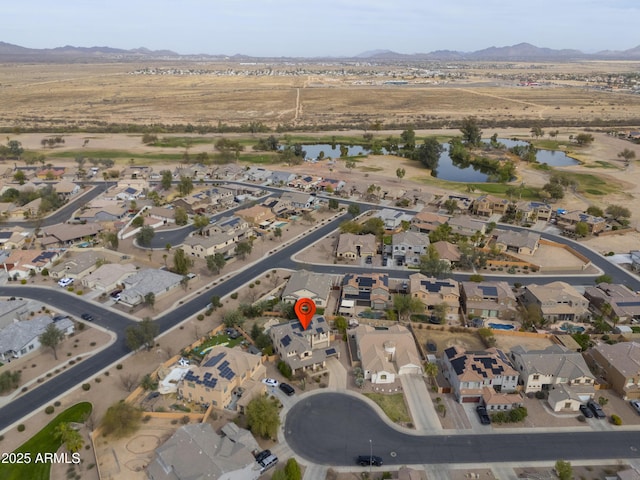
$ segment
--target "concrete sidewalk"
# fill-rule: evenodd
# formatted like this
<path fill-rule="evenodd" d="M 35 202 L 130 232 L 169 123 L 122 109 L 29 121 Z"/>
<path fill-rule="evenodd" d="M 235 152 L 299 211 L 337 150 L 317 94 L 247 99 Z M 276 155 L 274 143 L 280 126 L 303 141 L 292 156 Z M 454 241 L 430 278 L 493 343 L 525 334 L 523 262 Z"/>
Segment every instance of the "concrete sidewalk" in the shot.
<path fill-rule="evenodd" d="M 424 379 L 423 375 L 399 375 L 405 398 L 412 416 L 414 425 L 417 433 L 431 433 L 442 432 L 442 426 L 437 413 L 429 395 Z"/>

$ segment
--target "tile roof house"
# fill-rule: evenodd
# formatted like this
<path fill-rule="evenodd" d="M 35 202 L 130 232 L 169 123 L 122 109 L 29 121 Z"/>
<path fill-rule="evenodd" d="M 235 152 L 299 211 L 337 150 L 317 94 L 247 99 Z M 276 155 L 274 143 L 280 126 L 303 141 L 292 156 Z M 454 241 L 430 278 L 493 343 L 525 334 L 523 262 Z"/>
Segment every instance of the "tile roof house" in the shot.
<path fill-rule="evenodd" d="M 260 466 L 256 461 L 253 452 L 259 450 L 257 442 L 249 432 L 243 429 L 235 428 L 247 434 L 236 434 L 226 435 L 228 424 L 223 427 L 221 434 L 216 433 L 210 423 L 195 423 L 178 428 L 172 436 L 156 449 L 153 457 L 146 468 L 147 477 L 152 480 L 257 480 L 261 474 Z"/>
<path fill-rule="evenodd" d="M 83 241 L 90 238 L 96 237 L 105 228 L 98 223 L 88 223 L 86 224 L 58 224 L 50 226 L 42 227 L 42 230 L 44 237 L 42 241 L 50 240 L 57 244 L 62 246 L 71 244 L 78 241 Z"/>
<path fill-rule="evenodd" d="M 356 259 L 360 257 L 372 256 L 376 254 L 378 250 L 378 241 L 375 235 L 372 234 L 358 235 L 350 233 L 341 233 L 339 237 L 336 249 L 336 256 L 339 258 Z"/>
<path fill-rule="evenodd" d="M 542 202 L 530 201 L 520 201 L 516 203 L 516 212 L 521 214 L 523 221 L 533 222 L 536 221 L 550 221 L 553 211 L 551 205 Z"/>
<path fill-rule="evenodd" d="M 392 235 L 391 253 L 395 263 L 414 266 L 420 265 L 420 257 L 426 253 L 430 242 L 427 234 L 413 231 L 404 231 Z"/>
<path fill-rule="evenodd" d="M 498 230 L 493 233 L 495 240 L 495 246 L 502 252 L 523 254 L 526 255 L 534 255 L 538 248 L 540 239 L 541 237 L 539 233 L 528 231 L 522 231 Z"/>
<path fill-rule="evenodd" d="M 306 193 L 300 192 L 283 192 L 280 197 L 280 201 L 290 205 L 292 209 L 297 210 L 308 210 L 313 208 L 318 202 L 318 198 L 314 195 Z"/>
<path fill-rule="evenodd" d="M 485 222 L 474 219 L 467 215 L 461 215 L 449 219 L 448 223 L 451 228 L 451 232 L 462 236 L 469 237 L 476 235 L 478 232 L 483 236 L 486 232 L 486 226 Z"/>
<path fill-rule="evenodd" d="M 206 236 L 195 234 L 189 236 L 182 242 L 182 248 L 187 255 L 203 258 L 217 253 L 221 253 L 227 256 L 233 255 L 238 239 L 234 233 L 221 232 L 219 233 L 211 233 Z"/>
<path fill-rule="evenodd" d="M 235 215 L 242 218 L 255 227 L 269 224 L 275 220 L 276 216 L 270 209 L 262 205 L 254 205 L 254 206 L 235 211 Z"/>
<path fill-rule="evenodd" d="M 587 361 L 598 375 L 603 377 L 610 386 L 615 391 L 625 400 L 635 400 L 640 399 L 640 343 L 634 342 L 622 342 L 612 345 L 601 343 L 590 349 L 587 353 L 586 357 Z"/>
<path fill-rule="evenodd" d="M 54 190 L 58 196 L 64 199 L 68 199 L 73 196 L 77 194 L 81 191 L 81 187 L 73 182 L 63 180 L 53 185 Z"/>
<path fill-rule="evenodd" d="M 300 270 L 292 273 L 282 294 L 282 300 L 294 304 L 301 298 L 309 298 L 315 302 L 316 306 L 322 308 L 326 307 L 333 286 L 337 284 L 337 279 L 331 275 L 316 273 L 305 270 Z"/>
<path fill-rule="evenodd" d="M 45 268 L 49 269 L 60 256 L 61 252 L 53 250 L 20 250 L 16 249 L 8 251 L 8 255 L 0 260 L 0 268 L 9 273 L 12 277 L 16 278 L 25 279 L 29 277 L 32 270 L 39 274 Z"/>
<path fill-rule="evenodd" d="M 486 318 L 490 317 L 508 320 L 515 320 L 517 313 L 517 300 L 511 288 L 507 282 L 503 281 L 493 281 L 471 282 L 460 282 L 461 305 L 463 310 L 469 318 L 477 317 Z"/>
<path fill-rule="evenodd" d="M 293 373 L 299 370 L 316 369 L 325 367 L 327 358 L 338 355 L 336 349 L 330 346 L 331 337 L 329 326 L 324 316 L 314 315 L 307 329 L 303 328 L 299 320 L 293 320 L 289 322 L 272 326 L 269 331 L 275 351 L 280 357 L 291 369 Z"/>
<path fill-rule="evenodd" d="M 214 346 L 205 356 L 199 366 L 191 366 L 186 373 L 178 383 L 178 396 L 208 407 L 210 405 L 221 410 L 229 407 L 236 400 L 236 406 L 241 413 L 251 399 L 265 392 L 265 387 L 262 381 L 266 376 L 266 369 L 262 362 L 262 357 L 244 351 L 238 348 L 229 348 L 225 346 Z"/>
<path fill-rule="evenodd" d="M 115 204 L 97 207 L 91 207 L 81 210 L 73 219 L 83 222 L 93 223 L 94 222 L 113 222 L 121 220 L 128 214 L 128 208 L 122 204 Z"/>
<path fill-rule="evenodd" d="M 245 173 L 245 177 L 248 181 L 259 182 L 264 182 L 270 179 L 270 178 L 273 173 L 271 170 L 265 169 L 260 167 L 256 167 L 252 166 Z"/>
<path fill-rule="evenodd" d="M 460 261 L 461 253 L 458 246 L 450 242 L 444 241 L 439 241 L 432 244 L 438 254 L 440 260 L 444 260 L 452 265 Z"/>
<path fill-rule="evenodd" d="M 510 201 L 502 198 L 487 194 L 488 195 L 482 195 L 472 201 L 471 208 L 471 212 L 476 215 L 487 217 L 497 214 L 503 215 L 506 211 Z"/>
<path fill-rule="evenodd" d="M 504 393 L 515 392 L 518 382 L 518 373 L 511 364 L 508 358 L 501 350 L 493 348 L 480 352 L 468 352 L 458 346 L 451 346 L 444 351 L 443 362 L 443 369 L 444 375 L 450 383 L 456 398 L 460 403 L 477 403 L 481 401 L 484 391 L 484 387 L 491 387 L 494 391 Z"/>
<path fill-rule="evenodd" d="M 521 395 L 517 393 L 508 393 L 498 392 L 492 388 L 485 386 L 482 390 L 482 398 L 481 403 L 485 406 L 488 413 L 493 413 L 503 411 L 508 411 L 523 406 L 523 399 Z"/>
<path fill-rule="evenodd" d="M 43 315 L 20 321 L 16 320 L 0 330 L 0 360 L 6 361 L 12 358 L 18 358 L 27 354 L 37 349 L 41 346 L 39 337 L 53 321 L 48 315 Z M 74 330 L 74 322 L 67 317 L 56 322 L 56 327 L 66 335 L 70 335 Z"/>
<path fill-rule="evenodd" d="M 367 274 L 348 274 L 344 276 L 342 288 L 342 300 L 353 300 L 356 305 L 369 307 L 375 310 L 384 310 L 388 308 L 391 300 L 389 289 L 389 279 L 387 274 L 377 273 L 371 273 Z"/>
<path fill-rule="evenodd" d="M 552 407 L 562 410 L 577 411 L 580 403 L 584 403 L 594 396 L 596 379 L 590 370 L 582 355 L 559 345 L 552 345 L 542 350 L 531 350 L 519 345 L 512 348 L 509 355 L 515 368 L 520 372 L 520 377 L 525 393 L 541 391 L 550 391 L 561 385 L 565 387 L 554 393 L 554 401 Z M 573 398 L 577 398 L 581 401 L 577 404 L 569 400 Z M 569 402 L 566 406 L 561 402 L 563 398 Z"/>
<path fill-rule="evenodd" d="M 460 307 L 460 292 L 459 283 L 452 279 L 439 279 L 432 277 L 428 277 L 420 273 L 416 273 L 409 276 L 409 293 L 412 297 L 420 299 L 426 306 L 428 310 L 433 310 L 434 306 L 445 303 L 448 307 L 447 318 L 451 319 L 458 318 L 458 314 Z"/>
<path fill-rule="evenodd" d="M 120 263 L 103 264 L 92 273 L 82 278 L 81 284 L 85 287 L 97 290 L 103 292 L 108 292 L 123 284 L 124 279 L 135 274 L 137 271 L 136 266 L 131 263 L 120 264 Z"/>
<path fill-rule="evenodd" d="M 591 305 L 600 310 L 606 304 L 611 305 L 611 312 L 609 316 L 612 318 L 617 317 L 620 323 L 627 323 L 640 318 L 640 295 L 621 284 L 615 284 L 601 283 L 594 287 L 586 287 L 584 295 L 589 301 Z"/>
<path fill-rule="evenodd" d="M 180 286 L 183 276 L 168 271 L 150 268 L 146 269 L 138 270 L 134 275 L 126 277 L 122 281 L 124 289 L 121 295 L 120 303 L 130 306 L 135 306 L 143 303 L 146 295 L 153 292 L 157 300 L 162 295 Z"/>
<path fill-rule="evenodd" d="M 595 234 L 605 230 L 606 228 L 606 221 L 604 218 L 591 215 L 578 210 L 574 210 L 557 216 L 557 226 L 566 230 L 571 231 L 575 230 L 575 225 L 580 222 L 585 223 L 588 227 L 590 234 Z"/>
<path fill-rule="evenodd" d="M 411 374 L 422 375 L 423 371 L 422 362 L 411 333 L 406 327 L 399 325 L 394 325 L 385 330 L 378 330 L 368 325 L 362 325 L 348 331 L 348 335 L 355 339 L 357 347 L 357 357 L 360 361 L 364 374 L 364 378 L 374 384 L 383 384 L 394 383 L 399 375 L 407 375 Z"/>
<path fill-rule="evenodd" d="M 531 284 L 526 286 L 521 298 L 524 305 L 537 305 L 540 309 L 543 318 L 551 322 L 562 321 L 578 321 L 590 318 L 590 313 L 588 308 L 589 304 L 588 300 L 583 296 L 572 286 L 565 282 L 557 281 L 543 285 Z"/>
<path fill-rule="evenodd" d="M 49 274 L 52 278 L 57 279 L 67 277 L 77 279 L 81 278 L 95 271 L 99 266 L 97 264 L 99 260 L 104 260 L 105 256 L 100 251 L 86 250 L 88 251 L 77 252 L 71 257 L 64 256 L 56 265 L 52 265 L 49 269 Z"/>
<path fill-rule="evenodd" d="M 437 227 L 445 223 L 447 223 L 450 217 L 429 211 L 425 207 L 422 211 L 416 214 L 411 221 L 411 225 L 410 230 L 425 233 L 429 233 L 437 229 Z"/>

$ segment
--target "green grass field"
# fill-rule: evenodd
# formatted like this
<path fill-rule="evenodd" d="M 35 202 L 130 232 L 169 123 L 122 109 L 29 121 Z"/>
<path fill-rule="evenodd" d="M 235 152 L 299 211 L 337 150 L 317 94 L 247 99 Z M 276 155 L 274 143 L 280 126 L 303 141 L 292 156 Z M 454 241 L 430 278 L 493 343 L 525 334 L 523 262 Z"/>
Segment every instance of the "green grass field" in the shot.
<path fill-rule="evenodd" d="M 401 422 L 408 423 L 412 421 L 411 417 L 404 401 L 404 397 L 402 393 L 393 394 L 387 395 L 375 393 L 365 393 L 364 395 L 374 401 L 385 413 L 393 422 Z"/>
<path fill-rule="evenodd" d="M 62 423 L 74 422 L 83 423 L 92 411 L 92 405 L 88 402 L 83 402 L 72 406 L 61 413 L 42 429 L 13 452 L 18 453 L 30 453 L 31 463 L 27 464 L 0 464 L 0 478 L 4 480 L 49 480 L 50 476 L 51 463 L 46 462 L 40 463 L 35 462 L 38 453 L 56 453 L 61 446 L 61 442 L 54 436 L 54 432 L 57 426 Z M 27 435 L 19 432 L 11 434 L 18 435 Z"/>

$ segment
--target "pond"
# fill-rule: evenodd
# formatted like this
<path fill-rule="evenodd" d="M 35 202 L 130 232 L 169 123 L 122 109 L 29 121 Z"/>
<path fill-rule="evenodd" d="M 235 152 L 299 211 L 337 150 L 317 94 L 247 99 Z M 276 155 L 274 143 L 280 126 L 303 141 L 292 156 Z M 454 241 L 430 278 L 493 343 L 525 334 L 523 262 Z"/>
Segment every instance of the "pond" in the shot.
<path fill-rule="evenodd" d="M 550 166 L 566 166 L 578 164 L 578 161 L 566 155 L 565 152 L 553 150 L 537 149 L 536 159 L 539 164 L 546 164 Z M 498 142 L 502 143 L 509 148 L 516 146 L 525 146 L 529 143 L 523 140 L 505 139 L 498 138 Z M 483 141 L 488 142 L 488 139 Z"/>

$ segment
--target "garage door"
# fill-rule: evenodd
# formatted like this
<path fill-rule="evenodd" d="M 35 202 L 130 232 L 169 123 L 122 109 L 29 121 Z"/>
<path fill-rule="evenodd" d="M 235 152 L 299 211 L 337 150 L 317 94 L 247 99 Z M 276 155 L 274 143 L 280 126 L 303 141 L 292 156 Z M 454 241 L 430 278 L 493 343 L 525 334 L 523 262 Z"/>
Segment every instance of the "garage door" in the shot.
<path fill-rule="evenodd" d="M 465 397 L 462 399 L 462 403 L 479 403 L 481 399 L 481 397 Z"/>

